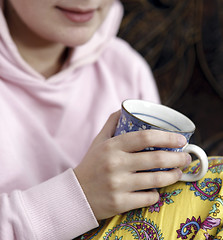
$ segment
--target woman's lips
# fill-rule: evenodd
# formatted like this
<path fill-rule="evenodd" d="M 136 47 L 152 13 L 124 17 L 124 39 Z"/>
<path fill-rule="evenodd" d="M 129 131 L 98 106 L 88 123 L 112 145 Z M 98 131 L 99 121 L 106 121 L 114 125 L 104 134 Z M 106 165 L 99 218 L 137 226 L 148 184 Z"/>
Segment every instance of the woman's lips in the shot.
<path fill-rule="evenodd" d="M 59 7 L 57 7 L 70 21 L 78 23 L 84 23 L 90 21 L 94 16 L 96 10 L 95 9 L 85 10 L 73 9 L 75 10 L 66 9 Z"/>

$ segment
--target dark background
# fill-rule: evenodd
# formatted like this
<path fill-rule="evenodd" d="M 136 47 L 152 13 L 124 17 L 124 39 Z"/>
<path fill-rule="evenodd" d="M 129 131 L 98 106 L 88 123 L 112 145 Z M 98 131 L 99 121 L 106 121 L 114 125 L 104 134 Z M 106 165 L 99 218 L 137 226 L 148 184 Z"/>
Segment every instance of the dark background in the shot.
<path fill-rule="evenodd" d="M 196 124 L 196 130 L 190 142 L 195 143 L 204 148 L 209 156 L 219 155 L 223 156 L 223 0 L 217 0 L 122 0 L 125 9 L 125 13 L 119 34 L 120 37 L 128 41 L 149 63 L 155 76 L 161 97 L 162 103 L 175 109 L 187 115 Z"/>

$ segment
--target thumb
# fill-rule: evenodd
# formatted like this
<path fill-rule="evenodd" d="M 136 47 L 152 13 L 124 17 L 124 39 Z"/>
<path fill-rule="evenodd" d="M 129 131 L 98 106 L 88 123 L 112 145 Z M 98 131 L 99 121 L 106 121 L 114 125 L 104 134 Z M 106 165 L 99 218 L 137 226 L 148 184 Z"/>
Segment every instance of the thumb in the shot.
<path fill-rule="evenodd" d="M 101 142 L 106 140 L 110 138 L 114 135 L 116 128 L 117 124 L 121 114 L 121 110 L 118 111 L 113 113 L 112 113 L 106 122 L 104 126 L 98 135 L 95 139 L 95 142 Z"/>

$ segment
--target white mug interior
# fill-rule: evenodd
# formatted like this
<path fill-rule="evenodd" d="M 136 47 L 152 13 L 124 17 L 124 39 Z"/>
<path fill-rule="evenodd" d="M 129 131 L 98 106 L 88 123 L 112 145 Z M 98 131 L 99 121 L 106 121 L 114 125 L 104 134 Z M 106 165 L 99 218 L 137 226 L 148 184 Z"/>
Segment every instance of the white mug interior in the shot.
<path fill-rule="evenodd" d="M 128 99 L 130 100 L 126 100 L 122 103 L 122 107 L 130 114 L 144 122 L 151 125 L 164 130 L 176 132 L 189 132 L 193 133 L 195 130 L 195 126 L 193 122 L 187 117 L 181 113 L 173 109 L 163 105 L 159 104 L 152 103 L 144 100 Z"/>

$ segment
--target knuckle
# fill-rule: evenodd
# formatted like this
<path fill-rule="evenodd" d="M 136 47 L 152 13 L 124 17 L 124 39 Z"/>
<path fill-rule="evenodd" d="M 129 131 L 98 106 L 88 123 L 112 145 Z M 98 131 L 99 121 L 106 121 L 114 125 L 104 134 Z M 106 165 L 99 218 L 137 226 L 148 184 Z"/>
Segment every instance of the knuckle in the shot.
<path fill-rule="evenodd" d="M 105 169 L 103 169 L 105 173 L 110 174 L 111 174 L 115 173 L 120 166 L 120 162 L 119 158 L 107 157 L 106 161 L 104 162 L 104 166 L 103 168 Z"/>
<path fill-rule="evenodd" d="M 106 141 L 102 144 L 101 148 L 102 152 L 109 154 L 111 151 L 112 153 L 113 147 L 112 141 Z"/>
<path fill-rule="evenodd" d="M 120 178 L 117 177 L 112 179 L 107 183 L 107 187 L 110 192 L 114 193 L 119 192 L 117 191 L 121 188 L 122 184 Z"/>
<path fill-rule="evenodd" d="M 177 168 L 169 171 L 165 171 L 155 172 L 153 178 L 153 183 L 152 181 L 153 186 L 151 187 L 155 188 L 158 188 L 166 186 L 173 184 L 179 180 L 181 178 L 182 174 L 181 170 Z"/>
<path fill-rule="evenodd" d="M 143 131 L 138 131 L 138 141 L 139 141 L 145 144 L 145 143 L 149 145 L 151 141 L 151 137 L 149 133 L 149 131 L 141 130 Z"/>
<path fill-rule="evenodd" d="M 155 153 L 155 159 L 157 167 L 166 167 L 167 163 L 166 155 L 165 157 L 164 154 L 162 151 L 158 151 L 156 152 Z"/>
<path fill-rule="evenodd" d="M 153 187 L 158 188 L 163 186 L 164 178 L 163 179 L 163 174 L 160 172 L 156 172 L 155 174 L 154 172 L 153 183 Z"/>
<path fill-rule="evenodd" d="M 122 204 L 120 200 L 120 198 L 117 194 L 115 195 L 113 194 L 110 198 L 110 200 L 108 204 L 108 206 L 113 212 L 120 213 L 121 211 L 121 204 Z"/>
<path fill-rule="evenodd" d="M 105 142 L 101 148 L 102 153 L 104 157 L 102 158 L 104 159 L 101 166 L 103 171 L 106 173 L 113 173 L 118 169 L 120 162 L 120 161 L 116 154 L 115 156 L 114 153 L 112 143 L 108 142 Z"/>

